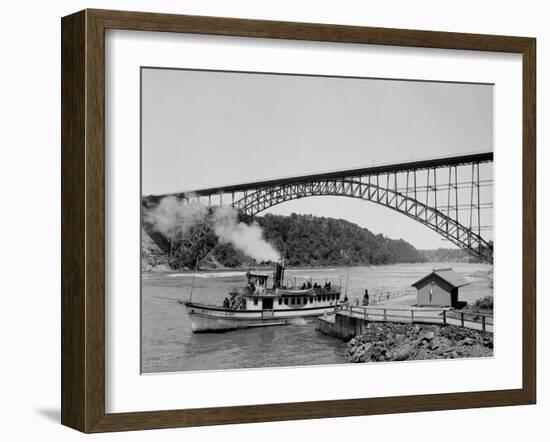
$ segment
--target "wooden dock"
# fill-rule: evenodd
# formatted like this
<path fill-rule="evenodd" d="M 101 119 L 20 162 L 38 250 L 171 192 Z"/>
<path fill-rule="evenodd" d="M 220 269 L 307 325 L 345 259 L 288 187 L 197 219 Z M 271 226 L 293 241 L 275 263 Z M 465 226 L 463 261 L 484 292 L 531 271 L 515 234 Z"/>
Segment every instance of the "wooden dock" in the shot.
<path fill-rule="evenodd" d="M 333 313 L 319 318 L 318 329 L 323 333 L 341 338 L 346 339 L 362 334 L 369 322 L 386 322 L 435 324 L 440 325 L 451 325 L 493 333 L 493 315 L 456 311 L 449 308 L 396 307 L 378 306 L 364 306 L 338 305 Z"/>

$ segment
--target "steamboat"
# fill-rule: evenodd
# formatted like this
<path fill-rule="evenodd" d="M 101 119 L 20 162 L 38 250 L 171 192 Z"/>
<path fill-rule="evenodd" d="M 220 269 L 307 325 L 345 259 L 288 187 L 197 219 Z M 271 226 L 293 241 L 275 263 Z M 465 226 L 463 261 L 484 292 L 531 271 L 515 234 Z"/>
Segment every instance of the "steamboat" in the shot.
<path fill-rule="evenodd" d="M 283 263 L 278 263 L 273 273 L 271 284 L 269 274 L 246 272 L 246 286 L 230 290 L 222 305 L 213 305 L 196 302 L 182 302 L 187 310 L 193 333 L 210 332 L 220 332 L 245 328 L 281 325 L 303 322 L 307 318 L 318 317 L 333 310 L 340 301 L 341 291 L 341 278 L 321 278 L 295 277 L 285 282 L 284 277 L 285 270 Z"/>

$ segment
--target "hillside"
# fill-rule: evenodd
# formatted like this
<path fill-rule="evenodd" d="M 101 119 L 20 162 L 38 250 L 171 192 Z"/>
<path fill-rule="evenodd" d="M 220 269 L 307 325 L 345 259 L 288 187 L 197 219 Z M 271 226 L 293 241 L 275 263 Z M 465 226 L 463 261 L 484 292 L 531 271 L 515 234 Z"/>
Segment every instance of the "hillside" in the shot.
<path fill-rule="evenodd" d="M 467 263 L 480 262 L 479 258 L 475 258 L 466 251 L 462 249 L 457 249 L 440 248 L 433 250 L 419 250 L 419 251 L 427 262 L 462 262 Z"/>
<path fill-rule="evenodd" d="M 381 235 L 375 235 L 367 229 L 342 219 L 337 219 L 304 215 L 293 214 L 289 216 L 282 216 L 268 215 L 256 219 L 263 228 L 266 239 L 274 245 L 283 255 L 288 265 L 295 266 L 354 265 L 383 264 L 390 264 L 398 262 L 421 262 L 425 259 L 412 245 L 403 240 L 394 240 Z"/>
<path fill-rule="evenodd" d="M 412 263 L 425 261 L 424 256 L 410 244 L 402 239 L 394 240 L 380 234 L 376 235 L 366 229 L 345 220 L 305 215 L 278 216 L 269 214 L 262 217 L 255 217 L 255 221 L 262 227 L 265 239 L 277 249 L 285 259 L 287 265 L 295 266 L 370 265 L 389 264 L 404 262 Z M 231 268 L 247 266 L 257 264 L 229 243 L 218 243 L 214 249 L 201 261 L 200 266 L 204 268 L 226 267 Z M 153 247 L 150 239 L 143 231 L 142 248 L 142 268 L 149 269 L 167 261 L 159 247 Z"/>
<path fill-rule="evenodd" d="M 143 229 L 141 231 L 141 265 L 142 269 L 147 271 L 152 269 L 159 270 L 169 270 L 168 263 L 168 257 L 166 253 L 162 251 L 159 247 Z"/>

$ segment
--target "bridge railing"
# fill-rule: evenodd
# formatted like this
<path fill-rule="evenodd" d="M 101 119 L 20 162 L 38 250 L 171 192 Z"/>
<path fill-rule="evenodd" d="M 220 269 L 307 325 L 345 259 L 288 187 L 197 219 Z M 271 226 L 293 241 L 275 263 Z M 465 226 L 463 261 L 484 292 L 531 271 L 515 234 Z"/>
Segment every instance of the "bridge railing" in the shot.
<path fill-rule="evenodd" d="M 366 306 L 355 306 L 348 303 L 335 305 L 334 314 L 341 314 L 358 318 L 368 321 L 399 322 L 412 323 L 430 323 L 446 325 L 449 324 L 469 328 L 479 329 L 486 331 L 494 326 L 493 315 L 473 312 L 462 312 L 447 308 L 410 308 Z"/>

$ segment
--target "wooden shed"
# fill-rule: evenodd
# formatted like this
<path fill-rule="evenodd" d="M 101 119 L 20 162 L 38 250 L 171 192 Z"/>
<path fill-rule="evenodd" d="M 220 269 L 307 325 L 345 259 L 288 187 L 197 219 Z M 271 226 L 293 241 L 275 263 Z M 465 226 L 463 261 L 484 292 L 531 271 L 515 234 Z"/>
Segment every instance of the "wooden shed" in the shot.
<path fill-rule="evenodd" d="M 417 306 L 457 307 L 458 301 L 459 288 L 470 283 L 466 279 L 452 270 L 452 268 L 447 268 L 443 269 L 433 269 L 433 271 L 411 285 L 417 289 Z"/>

